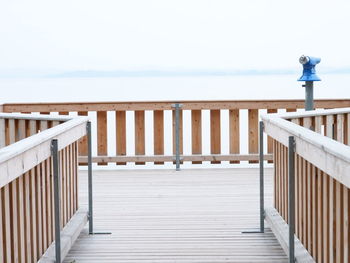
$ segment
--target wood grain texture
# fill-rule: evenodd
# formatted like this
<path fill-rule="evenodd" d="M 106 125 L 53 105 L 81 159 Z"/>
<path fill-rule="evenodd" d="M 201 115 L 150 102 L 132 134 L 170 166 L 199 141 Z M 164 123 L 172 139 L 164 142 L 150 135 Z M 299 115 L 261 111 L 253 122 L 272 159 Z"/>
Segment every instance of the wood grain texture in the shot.
<path fill-rule="evenodd" d="M 248 143 L 249 153 L 258 153 L 258 137 L 259 133 L 258 128 L 258 123 L 259 119 L 258 110 L 254 109 L 249 109 L 248 112 L 248 138 L 249 142 Z M 258 163 L 255 161 L 251 161 L 248 163 Z"/>
<path fill-rule="evenodd" d="M 191 113 L 191 129 L 192 149 L 192 154 L 201 154 L 202 152 L 202 114 L 201 110 L 192 110 Z M 195 161 L 191 163 L 194 164 L 200 164 L 203 162 L 197 161 Z"/>
<path fill-rule="evenodd" d="M 229 111 L 229 140 L 230 150 L 230 154 L 239 154 L 240 152 L 240 118 L 239 109 L 232 109 L 230 110 Z M 238 161 L 232 161 L 229 163 L 241 163 Z"/>
<path fill-rule="evenodd" d="M 220 110 L 211 110 L 210 113 L 210 144 L 211 154 L 220 154 L 221 152 L 221 117 Z M 222 162 L 218 161 L 213 161 L 210 163 L 215 164 L 219 164 Z"/>
<path fill-rule="evenodd" d="M 118 155 L 125 156 L 126 154 L 126 112 L 124 111 L 116 111 L 116 154 Z M 126 165 L 126 163 L 124 162 L 118 162 L 115 164 L 120 165 Z"/>
<path fill-rule="evenodd" d="M 158 111 L 158 110 L 153 112 L 154 122 L 153 121 L 154 143 L 154 155 L 164 155 L 164 111 Z M 154 162 L 154 164 L 164 164 L 164 162 Z"/>
<path fill-rule="evenodd" d="M 88 136 L 85 136 L 79 140 L 79 155 L 82 156 L 87 156 L 88 152 L 87 137 Z M 80 116 L 88 116 L 88 112 L 86 111 L 79 111 L 78 114 Z M 82 163 L 79 165 L 87 165 L 87 163 Z"/>
<path fill-rule="evenodd" d="M 97 114 L 97 151 L 98 155 L 107 155 L 107 112 L 105 111 L 98 111 Z M 107 165 L 107 163 L 99 163 L 99 165 Z"/>
<path fill-rule="evenodd" d="M 145 155 L 145 112 L 143 111 L 135 111 L 135 155 Z M 144 162 L 135 162 L 136 165 L 143 165 L 146 163 Z"/>
<path fill-rule="evenodd" d="M 270 155 L 273 151 L 273 139 L 269 136 L 267 136 L 267 151 Z M 277 113 L 277 109 L 267 109 L 267 113 L 270 114 Z M 273 161 L 268 161 L 268 163 L 273 163 Z"/>
<path fill-rule="evenodd" d="M 236 169 L 198 169 L 184 170 L 177 172 L 171 170 L 113 171 L 96 172 L 94 180 L 95 202 L 95 229 L 112 231 L 112 235 L 88 235 L 86 227 L 63 262 L 69 263 L 74 260 L 79 263 L 110 262 L 199 263 L 226 262 L 277 263 L 286 263 L 288 259 L 268 226 L 265 234 L 241 234 L 242 230 L 256 228 L 259 212 L 257 208 L 258 198 L 258 169 Z M 272 169 L 266 169 L 266 206 L 272 205 Z M 85 172 L 81 170 L 80 175 L 81 202 L 86 204 L 87 177 Z"/>

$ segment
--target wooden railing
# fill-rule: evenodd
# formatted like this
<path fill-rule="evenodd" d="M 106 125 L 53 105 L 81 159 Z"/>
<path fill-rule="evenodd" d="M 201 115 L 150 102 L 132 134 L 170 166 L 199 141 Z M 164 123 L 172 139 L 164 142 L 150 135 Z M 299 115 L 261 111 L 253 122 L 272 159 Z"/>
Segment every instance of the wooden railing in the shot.
<path fill-rule="evenodd" d="M 274 139 L 274 190 L 274 200 L 275 208 L 287 223 L 289 223 L 289 214 L 288 199 L 291 195 L 288 191 L 288 137 L 292 135 L 295 139 L 295 192 L 295 234 L 316 262 L 350 262 L 349 245 L 350 230 L 349 226 L 350 214 L 350 197 L 349 193 L 350 181 L 350 124 L 350 108 L 330 110 L 322 110 L 299 113 L 293 113 L 271 116 L 263 116 L 265 132 Z"/>
<path fill-rule="evenodd" d="M 56 113 L 63 115 L 89 115 L 92 119 L 94 130 L 93 138 L 95 154 L 92 161 L 102 165 L 109 163 L 120 165 L 128 163 L 144 164 L 150 162 L 161 164 L 174 161 L 175 149 L 175 111 L 173 106 L 176 102 L 182 104 L 179 121 L 180 153 L 183 162 L 191 162 L 196 165 L 206 161 L 213 163 L 219 163 L 226 160 L 233 164 L 244 160 L 253 163 L 258 161 L 258 120 L 261 113 L 273 113 L 279 111 L 295 111 L 304 107 L 304 100 L 267 100 L 263 101 L 247 100 L 243 101 L 193 101 L 117 102 L 58 103 L 3 104 L 3 112 L 39 112 L 43 114 Z M 327 108 L 350 107 L 350 99 L 342 99 L 340 100 L 315 100 L 315 108 Z M 86 138 L 79 143 L 80 164 L 86 163 L 87 156 Z M 272 161 L 272 142 L 269 138 L 265 159 Z"/>
<path fill-rule="evenodd" d="M 0 250 L 0 263 L 19 262 L 36 262 L 43 254 L 55 239 L 54 201 L 53 192 L 54 193 L 51 150 L 51 139 L 57 139 L 59 143 L 59 160 L 61 174 L 60 179 L 61 191 L 60 195 L 61 203 L 61 229 L 65 226 L 78 209 L 78 179 L 77 175 L 78 161 L 78 140 L 86 134 L 86 126 L 87 118 L 77 118 L 46 116 L 41 116 L 30 114 L 12 114 L 0 113 Z"/>

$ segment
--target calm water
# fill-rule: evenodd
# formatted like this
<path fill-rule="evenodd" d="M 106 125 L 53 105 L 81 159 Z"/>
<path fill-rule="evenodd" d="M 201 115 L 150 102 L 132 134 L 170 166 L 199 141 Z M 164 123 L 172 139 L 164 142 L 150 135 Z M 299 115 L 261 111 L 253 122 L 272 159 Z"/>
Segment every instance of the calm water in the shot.
<path fill-rule="evenodd" d="M 302 83 L 296 81 L 298 76 L 290 75 L 278 75 L 276 76 L 244 76 L 222 77 L 158 77 L 136 78 L 90 78 L 78 79 L 74 78 L 20 79 L 0 79 L 0 102 L 52 102 L 59 101 L 63 102 L 76 101 L 138 101 L 161 100 L 227 100 L 250 99 L 304 99 L 304 88 L 300 87 Z M 350 75 L 340 74 L 322 75 L 322 81 L 315 84 L 315 98 L 350 98 L 350 91 L 348 87 L 350 82 Z M 134 117 L 132 112 L 127 112 L 127 151 L 129 155 L 134 155 Z M 108 126 L 113 128 L 108 129 L 108 155 L 115 155 L 115 118 L 113 112 L 108 112 Z M 153 129 L 152 121 L 153 117 L 151 112 L 146 112 L 146 154 L 153 154 Z M 222 111 L 221 119 L 222 127 L 221 132 L 222 144 L 222 153 L 226 155 L 229 151 L 228 138 L 228 111 Z M 184 154 L 191 154 L 190 111 L 184 111 Z M 203 154 L 210 154 L 209 111 L 203 111 Z M 165 154 L 172 154 L 171 113 L 166 111 L 164 123 L 165 131 Z M 247 153 L 247 111 L 241 110 L 241 153 Z M 135 166 L 131 164 L 121 169 L 130 168 L 144 168 L 144 166 Z M 93 112 L 88 114 L 93 120 L 97 117 Z M 93 123 L 93 132 L 96 133 L 96 127 Z M 96 147 L 93 147 L 93 154 L 96 155 Z M 233 167 L 226 163 L 222 167 Z M 111 163 L 109 167 L 115 167 Z M 173 167 L 170 163 L 167 167 Z M 151 164 L 146 167 L 153 167 Z"/>
<path fill-rule="evenodd" d="M 299 76 L 291 75 L 279 75 L 273 76 L 269 75 L 267 76 L 239 76 L 217 77 L 172 77 L 104 78 L 57 78 L 35 79 L 0 79 L 0 102 L 34 102 L 57 101 L 124 101 L 147 100 L 206 100 L 211 99 L 215 100 L 230 99 L 291 99 L 304 98 L 304 90 L 301 86 L 302 83 L 295 81 Z M 350 98 L 350 74 L 332 74 L 330 75 L 322 75 L 322 81 L 315 84 L 315 98 Z"/>

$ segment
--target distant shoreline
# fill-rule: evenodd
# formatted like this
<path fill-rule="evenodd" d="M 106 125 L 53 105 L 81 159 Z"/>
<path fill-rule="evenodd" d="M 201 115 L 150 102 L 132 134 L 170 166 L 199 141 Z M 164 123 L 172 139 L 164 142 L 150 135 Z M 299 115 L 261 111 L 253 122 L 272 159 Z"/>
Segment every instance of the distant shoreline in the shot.
<path fill-rule="evenodd" d="M 38 71 L 12 70 L 0 71 L 0 78 L 107 78 L 130 77 L 207 77 L 243 76 L 275 75 L 296 75 L 301 73 L 301 69 L 290 69 L 278 70 L 274 69 L 268 70 L 261 70 L 252 69 L 248 70 L 112 70 L 108 71 L 90 70 L 62 71 Z M 319 74 L 350 74 L 350 68 L 342 68 L 338 69 L 331 69 L 319 70 Z"/>

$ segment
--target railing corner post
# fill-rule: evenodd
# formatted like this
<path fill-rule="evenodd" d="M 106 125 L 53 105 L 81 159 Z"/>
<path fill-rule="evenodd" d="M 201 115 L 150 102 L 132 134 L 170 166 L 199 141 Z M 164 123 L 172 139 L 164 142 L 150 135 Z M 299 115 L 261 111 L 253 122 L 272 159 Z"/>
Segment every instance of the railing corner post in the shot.
<path fill-rule="evenodd" d="M 175 152 L 176 167 L 176 171 L 180 171 L 180 109 L 182 106 L 182 104 L 178 103 L 176 103 L 171 106 L 174 108 L 175 108 L 175 149 L 176 147 Z"/>

